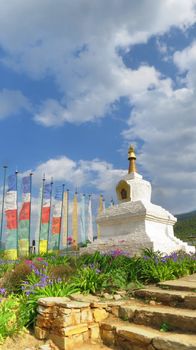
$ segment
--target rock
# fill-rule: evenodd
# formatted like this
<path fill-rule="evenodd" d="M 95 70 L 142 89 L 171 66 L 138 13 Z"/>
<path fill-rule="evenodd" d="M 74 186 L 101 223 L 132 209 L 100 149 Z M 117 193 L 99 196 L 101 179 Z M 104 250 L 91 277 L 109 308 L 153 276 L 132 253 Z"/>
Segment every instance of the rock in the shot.
<path fill-rule="evenodd" d="M 38 304 L 43 306 L 48 307 L 54 306 L 58 304 L 70 301 L 70 299 L 66 297 L 48 297 L 46 298 L 41 298 L 38 300 Z"/>
<path fill-rule="evenodd" d="M 121 295 L 117 294 L 114 295 L 114 300 L 116 300 L 117 301 L 122 299 Z"/>
<path fill-rule="evenodd" d="M 100 334 L 99 325 L 96 323 L 92 324 L 89 326 L 90 335 L 90 339 L 92 340 L 96 340 L 100 338 Z"/>
<path fill-rule="evenodd" d="M 119 311 L 119 317 L 122 319 L 128 321 L 126 320 L 131 320 L 133 319 L 136 307 L 130 306 L 131 307 L 127 306 L 128 307 L 124 306 L 120 306 Z"/>
<path fill-rule="evenodd" d="M 106 301 L 102 301 L 104 302 L 101 301 L 99 302 L 95 302 L 91 303 L 91 307 L 96 308 L 107 308 L 108 306 L 108 302 Z"/>
<path fill-rule="evenodd" d="M 71 300 L 85 302 L 91 303 L 93 302 L 97 302 L 101 299 L 100 298 L 91 294 L 87 295 L 84 295 L 80 293 L 75 293 L 71 295 L 70 298 Z"/>
<path fill-rule="evenodd" d="M 68 350 L 75 349 L 74 346 L 74 342 L 72 338 L 67 338 L 69 337 L 62 336 L 52 333 L 51 333 L 50 337 L 51 339 L 58 348 L 58 349 L 63 350 Z"/>
<path fill-rule="evenodd" d="M 66 336 L 70 336 L 78 334 L 85 332 L 89 331 L 88 330 L 88 325 L 86 324 L 79 324 L 81 325 L 70 326 L 65 328 L 64 331 L 64 335 Z"/>
<path fill-rule="evenodd" d="M 87 322 L 91 322 L 93 321 L 92 310 L 91 312 L 90 308 L 86 308 L 88 309 L 82 309 L 81 312 L 81 322 L 83 323 Z"/>
<path fill-rule="evenodd" d="M 103 296 L 105 299 L 112 300 L 113 299 L 113 295 L 112 295 L 108 293 L 104 293 Z"/>
<path fill-rule="evenodd" d="M 167 334 L 165 338 L 158 337 L 154 339 L 152 343 L 156 350 L 169 350 L 167 349 L 176 350 L 195 350 L 196 348 L 195 340 L 192 340 L 193 335 L 180 335 L 180 337 L 178 339 L 176 336 L 178 335 L 174 334 L 176 335 L 170 334 L 172 335 L 168 335 L 168 339 L 166 338 L 167 336 Z M 175 337 L 175 339 L 171 339 L 174 338 Z"/>
<path fill-rule="evenodd" d="M 101 332 L 101 338 L 104 344 L 109 345 L 107 346 L 111 346 L 114 345 L 115 341 L 115 335 L 113 331 L 106 330 L 102 329 Z"/>
<path fill-rule="evenodd" d="M 39 339 L 47 339 L 49 334 L 48 330 L 40 328 L 41 327 L 35 326 L 35 337 Z"/>
<path fill-rule="evenodd" d="M 85 308 L 90 306 L 90 303 L 88 302 L 72 301 L 66 302 L 68 301 L 63 301 L 58 303 L 59 306 L 71 309 L 76 309 Z"/>
<path fill-rule="evenodd" d="M 150 300 L 149 303 L 151 305 L 156 305 L 156 302 L 154 300 Z"/>
<path fill-rule="evenodd" d="M 115 292 L 117 293 L 115 294 L 118 294 L 122 296 L 125 296 L 127 293 L 128 292 L 124 290 L 120 290 Z"/>
<path fill-rule="evenodd" d="M 109 315 L 108 312 L 107 312 L 103 309 L 95 309 L 93 312 L 93 317 L 94 315 L 95 322 L 100 322 L 106 319 L 108 316 Z"/>
<path fill-rule="evenodd" d="M 39 304 L 37 310 L 39 314 L 44 315 L 53 313 L 53 307 L 48 307 L 40 305 Z"/>
<path fill-rule="evenodd" d="M 39 350 L 51 350 L 51 348 L 49 344 L 47 344 L 39 346 Z"/>

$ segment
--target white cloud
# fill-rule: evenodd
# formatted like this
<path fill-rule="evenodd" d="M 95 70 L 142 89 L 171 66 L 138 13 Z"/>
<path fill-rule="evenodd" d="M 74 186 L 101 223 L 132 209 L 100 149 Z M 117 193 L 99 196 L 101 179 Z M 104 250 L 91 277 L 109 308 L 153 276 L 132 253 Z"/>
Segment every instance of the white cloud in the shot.
<path fill-rule="evenodd" d="M 114 193 L 115 186 L 121 177 L 125 175 L 128 171 L 121 169 L 115 169 L 112 164 L 96 159 L 90 160 L 92 161 L 84 160 L 74 161 L 66 156 L 61 156 L 61 157 L 49 160 L 39 165 L 34 169 L 29 170 L 20 176 L 28 175 L 31 170 L 33 173 L 33 183 L 37 185 L 41 185 L 41 181 L 44 174 L 47 181 L 50 181 L 52 177 L 55 182 L 59 182 L 64 183 L 73 190 L 81 188 L 91 191 L 93 187 L 99 192 L 105 193 L 107 195 Z"/>
<path fill-rule="evenodd" d="M 53 0 L 28 0 L 17 0 L 11 3 L 5 0 L 1 0 L 0 17 L 0 44 L 5 54 L 1 61 L 16 70 L 27 74 L 33 79 L 41 79 L 46 76 L 52 76 L 62 97 L 58 102 L 47 98 L 39 107 L 35 116 L 36 121 L 46 126 L 59 125 L 65 122 L 81 123 L 103 117 L 113 103 L 122 96 L 132 97 L 132 93 L 142 93 L 157 80 L 157 74 L 151 67 L 142 67 L 135 71 L 128 69 L 121 60 L 118 49 L 122 47 L 125 51 L 130 45 L 142 42 L 146 42 L 150 36 L 166 32 L 173 26 L 185 28 L 195 22 L 194 0 L 167 0 L 163 1 L 151 0 L 132 1 L 128 0 L 113 1 L 95 0 L 58 0 L 56 4 Z M 136 81 L 140 81 L 139 87 Z"/>
<path fill-rule="evenodd" d="M 196 70 L 195 49 L 196 45 L 194 42 L 190 47 L 174 54 L 174 61 L 180 70 L 180 75 L 184 70 L 183 87 L 175 89 L 170 79 L 160 80 L 160 84 L 152 90 L 145 92 L 142 96 L 138 95 L 134 100 L 134 109 L 131 115 L 128 124 L 130 128 L 122 133 L 126 140 L 141 139 L 143 144 L 139 158 L 140 163 L 146 171 L 151 179 L 155 187 L 154 196 L 155 201 L 170 208 L 173 212 L 181 212 L 195 209 L 196 197 L 196 172 L 195 168 L 196 160 L 196 125 L 195 121 L 196 101 Z"/>
<path fill-rule="evenodd" d="M 17 114 L 23 109 L 30 111 L 30 104 L 28 100 L 20 91 L 16 90 L 10 90 L 4 89 L 0 91 L 0 119 L 3 119 Z"/>

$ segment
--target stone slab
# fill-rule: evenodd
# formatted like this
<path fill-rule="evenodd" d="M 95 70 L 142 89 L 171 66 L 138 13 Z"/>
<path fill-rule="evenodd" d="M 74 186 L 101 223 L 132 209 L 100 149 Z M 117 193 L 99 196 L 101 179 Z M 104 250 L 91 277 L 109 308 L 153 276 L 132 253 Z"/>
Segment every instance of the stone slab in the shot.
<path fill-rule="evenodd" d="M 70 301 L 70 299 L 66 297 L 47 297 L 45 298 L 41 298 L 38 300 L 38 304 L 46 307 L 50 307 L 53 306 L 61 304 L 59 303 L 64 303 Z"/>
<path fill-rule="evenodd" d="M 144 289 L 135 290 L 134 293 L 135 297 L 143 298 L 151 300 L 152 299 L 163 303 L 167 305 L 171 305 L 172 307 L 173 303 L 179 307 L 183 307 L 192 309 L 196 309 L 196 293 L 187 291 L 172 290 L 168 289 L 164 289 L 156 287 L 148 287 Z"/>
<path fill-rule="evenodd" d="M 167 323 L 173 330 L 178 330 L 187 332 L 192 333 L 190 332 L 195 332 L 196 328 L 196 311 L 192 310 L 183 309 L 179 309 L 171 307 L 168 307 L 163 305 L 153 306 L 146 304 L 141 304 L 137 306 L 134 305 L 126 307 L 122 306 L 119 311 L 119 316 L 122 317 L 123 311 L 128 314 L 127 318 L 137 324 L 149 326 L 159 329 L 163 323 Z M 129 315 L 127 312 L 128 309 Z"/>
<path fill-rule="evenodd" d="M 122 339 L 126 339 L 130 349 L 136 349 L 139 345 L 139 349 L 145 349 L 168 350 L 196 350 L 196 335 L 192 335 L 177 333 L 172 333 L 168 332 L 164 333 L 146 326 L 138 325 L 124 321 L 121 321 L 109 319 L 105 321 L 100 325 L 106 330 L 116 331 L 116 336 Z"/>
<path fill-rule="evenodd" d="M 159 286 L 163 288 L 173 289 L 177 290 L 192 291 L 196 292 L 196 274 L 191 274 L 193 275 L 185 276 L 176 280 L 165 281 L 163 282 L 158 283 L 158 287 Z"/>

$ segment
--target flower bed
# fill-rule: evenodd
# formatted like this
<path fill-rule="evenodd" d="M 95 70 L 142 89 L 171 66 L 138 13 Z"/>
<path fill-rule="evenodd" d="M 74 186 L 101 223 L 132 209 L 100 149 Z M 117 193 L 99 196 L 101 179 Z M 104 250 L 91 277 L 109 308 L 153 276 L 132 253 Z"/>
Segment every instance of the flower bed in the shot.
<path fill-rule="evenodd" d="M 111 294 L 120 289 L 126 290 L 129 292 L 131 288 L 141 286 L 141 284 L 155 283 L 166 280 L 173 279 L 196 272 L 196 254 L 189 255 L 182 252 L 164 256 L 157 252 L 153 252 L 150 250 L 144 250 L 142 256 L 130 258 L 126 253 L 119 249 L 105 255 L 98 252 L 92 255 L 84 255 L 77 257 L 54 255 L 50 254 L 41 256 L 32 256 L 31 260 L 22 259 L 15 261 L 0 260 L 0 275 L 1 279 L 0 288 L 1 301 L 0 306 L 0 341 L 17 332 L 24 327 L 28 327 L 33 324 L 35 319 L 38 299 L 46 297 L 60 297 L 69 296 L 74 293 L 79 292 L 85 294 L 102 294 L 107 292 Z"/>

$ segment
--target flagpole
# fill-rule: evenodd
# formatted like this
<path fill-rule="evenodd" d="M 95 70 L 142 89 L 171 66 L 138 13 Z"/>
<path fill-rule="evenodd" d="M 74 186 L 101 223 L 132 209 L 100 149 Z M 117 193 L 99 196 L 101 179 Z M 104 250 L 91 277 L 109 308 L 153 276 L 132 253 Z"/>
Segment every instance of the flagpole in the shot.
<path fill-rule="evenodd" d="M 52 198 L 52 194 L 53 182 L 53 178 L 51 178 L 51 182 L 50 185 L 51 183 L 50 198 L 50 202 L 49 217 L 48 229 L 47 240 L 47 253 L 49 249 L 49 242 L 50 234 L 51 218 L 51 212 Z"/>
<path fill-rule="evenodd" d="M 15 173 L 16 179 L 16 232 L 17 248 L 17 257 L 19 257 L 19 248 L 18 233 L 18 172 L 16 169 Z"/>
<path fill-rule="evenodd" d="M 33 173 L 31 173 L 29 174 L 30 178 L 30 201 L 29 216 L 29 254 L 30 254 L 31 238 L 31 217 L 32 201 L 32 177 Z"/>
<path fill-rule="evenodd" d="M 67 234 L 66 232 L 67 236 L 67 252 L 68 250 L 68 234 L 69 230 L 68 232 L 69 226 L 68 227 L 69 223 L 69 189 L 67 189 Z"/>
<path fill-rule="evenodd" d="M 58 243 L 58 250 L 60 250 L 61 236 L 62 226 L 62 222 L 63 208 L 63 204 L 64 190 L 65 185 L 63 183 L 62 188 L 62 197 L 61 212 L 60 227 L 59 232 L 60 230 L 59 234 Z"/>
<path fill-rule="evenodd" d="M 2 242 L 3 228 L 3 224 L 4 210 L 5 196 L 5 192 L 6 176 L 7 166 L 5 165 L 3 166 L 4 170 L 4 174 L 3 185 L 3 190 L 2 205 L 1 220 L 1 224 L 0 239 L 0 248 L 2 248 Z"/>
<path fill-rule="evenodd" d="M 42 224 L 42 217 L 43 201 L 44 194 L 45 178 L 45 174 L 43 175 L 42 184 L 42 190 L 41 199 L 41 203 L 40 218 L 39 232 L 38 241 L 38 255 L 40 252 L 40 236 Z"/>

